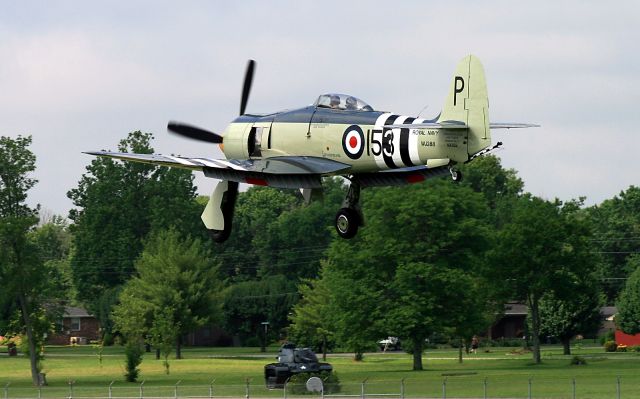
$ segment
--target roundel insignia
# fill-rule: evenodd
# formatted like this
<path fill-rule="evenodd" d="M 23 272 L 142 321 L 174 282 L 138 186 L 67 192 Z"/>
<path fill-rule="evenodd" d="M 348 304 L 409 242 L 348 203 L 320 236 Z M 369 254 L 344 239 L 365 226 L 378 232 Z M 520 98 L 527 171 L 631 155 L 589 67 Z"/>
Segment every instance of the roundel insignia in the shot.
<path fill-rule="evenodd" d="M 349 158 L 354 159 L 359 159 L 362 155 L 364 151 L 364 134 L 361 128 L 357 125 L 350 125 L 345 131 L 343 135 L 342 142 L 342 146 L 345 153 Z"/>

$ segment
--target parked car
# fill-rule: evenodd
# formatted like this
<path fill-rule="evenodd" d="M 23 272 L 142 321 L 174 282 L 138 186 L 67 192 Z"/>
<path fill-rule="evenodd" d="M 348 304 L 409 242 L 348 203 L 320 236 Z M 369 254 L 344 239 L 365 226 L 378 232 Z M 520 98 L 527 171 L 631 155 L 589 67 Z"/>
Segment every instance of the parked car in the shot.
<path fill-rule="evenodd" d="M 401 349 L 400 341 L 398 337 L 394 337 L 390 336 L 388 338 L 378 341 L 378 345 L 381 351 L 393 350 L 397 350 Z"/>

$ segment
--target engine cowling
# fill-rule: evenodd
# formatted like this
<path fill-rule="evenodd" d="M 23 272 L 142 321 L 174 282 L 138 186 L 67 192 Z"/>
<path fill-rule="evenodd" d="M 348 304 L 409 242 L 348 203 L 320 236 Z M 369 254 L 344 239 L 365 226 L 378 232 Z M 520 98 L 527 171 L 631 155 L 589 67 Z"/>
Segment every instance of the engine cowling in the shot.
<path fill-rule="evenodd" d="M 255 132 L 254 137 L 250 137 L 252 130 L 253 123 L 231 123 L 228 127 L 224 134 L 224 143 L 221 148 L 227 159 L 246 159 L 250 157 L 251 153 L 255 151 Z"/>

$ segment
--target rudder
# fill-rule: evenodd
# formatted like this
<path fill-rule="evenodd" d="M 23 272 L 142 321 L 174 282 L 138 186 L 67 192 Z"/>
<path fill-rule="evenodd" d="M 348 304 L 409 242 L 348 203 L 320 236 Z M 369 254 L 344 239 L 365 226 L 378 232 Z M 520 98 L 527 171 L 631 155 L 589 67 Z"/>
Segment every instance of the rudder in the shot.
<path fill-rule="evenodd" d="M 455 121 L 464 122 L 468 127 L 467 153 L 471 156 L 491 145 L 491 139 L 489 126 L 488 99 L 484 70 L 478 58 L 472 55 L 468 55 L 458 63 L 450 88 L 449 93 L 438 122 Z"/>

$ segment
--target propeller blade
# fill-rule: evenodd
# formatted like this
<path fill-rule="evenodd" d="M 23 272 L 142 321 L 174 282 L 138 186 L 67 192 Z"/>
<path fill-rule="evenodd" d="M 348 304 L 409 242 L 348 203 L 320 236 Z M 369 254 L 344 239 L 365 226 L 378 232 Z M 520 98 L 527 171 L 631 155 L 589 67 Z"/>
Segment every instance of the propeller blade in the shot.
<path fill-rule="evenodd" d="M 169 122 L 167 127 L 169 131 L 182 136 L 201 141 L 218 144 L 223 142 L 223 137 L 213 132 L 208 131 L 197 127 L 185 124 L 178 122 L 174 122 Z"/>
<path fill-rule="evenodd" d="M 247 67 L 243 86 L 241 102 L 240 109 L 240 115 L 244 115 L 250 92 L 253 78 L 255 64 L 255 60 L 249 60 Z"/>

